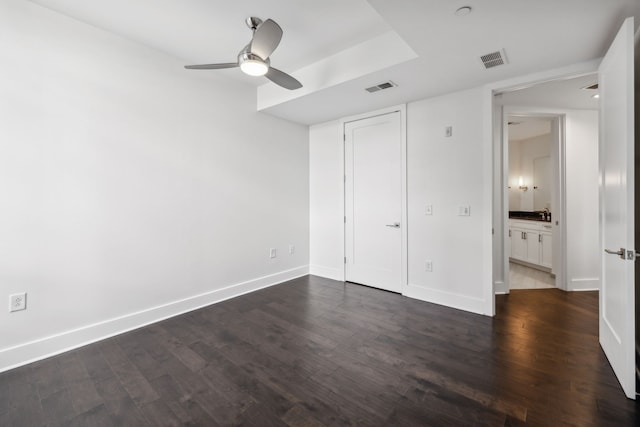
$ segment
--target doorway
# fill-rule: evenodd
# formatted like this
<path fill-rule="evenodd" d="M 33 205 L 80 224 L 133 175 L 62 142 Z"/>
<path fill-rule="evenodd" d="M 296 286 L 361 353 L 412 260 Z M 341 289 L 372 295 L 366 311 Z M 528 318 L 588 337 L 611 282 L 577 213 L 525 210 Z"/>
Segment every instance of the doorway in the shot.
<path fill-rule="evenodd" d="M 563 206 L 560 202 L 563 185 L 560 157 L 564 150 L 563 117 L 539 113 L 513 112 L 509 106 L 504 113 L 505 129 L 503 146 L 507 160 L 504 165 L 507 178 L 507 222 L 505 226 L 507 231 L 508 243 L 505 253 L 508 276 L 505 282 L 505 292 L 515 289 L 544 289 L 556 287 L 556 273 L 559 269 L 560 258 L 558 250 L 563 250 L 558 244 L 554 257 L 553 242 L 562 237 L 561 221 L 554 225 L 553 219 L 563 217 Z"/>
<path fill-rule="evenodd" d="M 518 175 L 510 181 L 508 173 L 509 150 L 507 138 L 509 131 L 523 125 L 508 126 L 509 117 L 521 122 L 526 117 L 551 120 L 552 150 L 550 161 L 554 176 L 550 204 L 551 221 L 547 221 L 545 230 L 531 230 L 527 237 L 537 237 L 539 241 L 527 239 L 527 243 L 540 253 L 537 263 L 542 263 L 550 242 L 551 250 L 551 273 L 555 276 L 557 289 L 568 291 L 598 290 L 600 277 L 599 265 L 598 168 L 598 103 L 597 74 L 591 72 L 578 76 L 566 77 L 529 86 L 503 90 L 501 94 L 494 97 L 494 116 L 498 117 L 495 123 L 496 135 L 494 142 L 496 150 L 496 164 L 503 165 L 496 175 L 495 194 L 496 199 L 494 223 L 497 230 L 496 237 L 494 275 L 495 293 L 509 293 L 509 258 L 511 241 L 509 237 L 509 211 L 515 211 L 514 207 L 509 207 L 509 190 L 527 201 L 525 209 L 531 215 L 542 215 L 545 205 L 533 206 L 533 196 L 535 192 L 533 180 L 533 158 L 520 184 Z M 550 236 L 543 235 L 548 229 Z M 502 240 L 502 248 L 498 243 Z"/>
<path fill-rule="evenodd" d="M 626 19 L 599 65 L 582 64 L 547 73 L 519 82 L 526 85 L 551 79 L 571 79 L 571 71 L 591 69 L 591 73 L 597 73 L 598 83 L 592 86 L 601 90 L 601 104 L 591 114 L 586 111 L 573 111 L 580 128 L 597 129 L 594 139 L 583 129 L 575 130 L 567 115 L 565 157 L 566 190 L 564 199 L 566 208 L 565 229 L 577 224 L 587 233 L 581 247 L 586 249 L 585 257 L 576 256 L 573 249 L 580 249 L 568 239 L 564 249 L 567 278 L 563 284 L 567 290 L 587 290 L 573 287 L 577 282 L 592 283 L 592 290 L 599 290 L 599 341 L 627 397 L 636 399 L 635 381 L 637 367 L 634 360 L 635 334 L 634 278 L 633 267 L 635 262 L 633 208 L 634 192 L 634 83 L 640 82 L 638 68 L 634 71 L 634 60 L 637 67 L 640 55 L 640 31 L 635 32 L 633 17 Z M 491 99 L 484 111 L 491 111 L 493 120 L 494 159 L 502 155 L 501 137 L 496 135 L 501 129 L 495 118 L 501 116 L 502 107 L 495 102 L 495 96 L 501 91 L 515 90 L 516 82 L 512 82 L 488 86 L 486 91 Z M 573 217 L 568 210 L 576 208 L 570 200 L 572 187 L 587 189 L 587 197 L 576 202 L 592 200 L 589 189 L 596 189 L 596 209 L 586 210 L 574 209 L 582 215 L 594 212 L 598 219 Z M 592 155 L 598 164 L 596 178 L 573 182 L 567 167 L 573 159 L 579 159 L 584 164 L 592 164 Z M 501 186 L 505 184 L 504 167 L 494 168 L 494 225 L 505 220 L 497 206 L 505 204 Z M 569 128 L 577 135 L 586 136 L 586 145 L 597 147 L 596 155 L 589 149 L 586 163 L 578 154 L 569 149 Z M 621 204 L 615 207 L 625 215 L 609 214 L 604 209 L 609 191 L 628 195 L 617 199 Z M 494 242 L 494 259 L 498 264 L 502 259 L 507 237 L 500 235 Z M 604 237 L 617 227 L 626 231 L 618 233 L 617 241 L 607 243 Z M 576 271 L 594 276 L 574 280 Z M 494 278 L 500 278 L 500 267 L 494 263 Z M 579 166 L 579 162 L 573 162 L 572 169 L 587 171 Z M 594 230 L 596 235 L 594 246 L 590 235 Z M 596 121 L 586 119 L 594 114 L 598 117 Z M 497 287 L 495 280 L 492 287 L 494 295 Z M 626 154 L 611 156 L 609 152 Z M 617 261 L 620 265 L 614 266 L 611 261 Z M 610 319 L 605 316 L 608 311 Z"/>

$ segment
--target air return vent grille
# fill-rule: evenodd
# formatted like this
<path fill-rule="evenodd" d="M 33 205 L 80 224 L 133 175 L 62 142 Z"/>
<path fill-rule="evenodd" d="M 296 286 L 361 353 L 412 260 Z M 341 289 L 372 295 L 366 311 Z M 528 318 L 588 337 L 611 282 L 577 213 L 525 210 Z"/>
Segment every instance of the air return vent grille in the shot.
<path fill-rule="evenodd" d="M 365 90 L 371 93 L 386 89 L 387 89 L 398 86 L 394 82 L 390 81 L 388 81 L 377 85 L 366 88 Z"/>
<path fill-rule="evenodd" d="M 506 56 L 503 49 L 502 50 L 486 54 L 480 57 L 481 60 L 486 69 L 492 68 L 498 66 L 503 65 L 507 63 Z"/>

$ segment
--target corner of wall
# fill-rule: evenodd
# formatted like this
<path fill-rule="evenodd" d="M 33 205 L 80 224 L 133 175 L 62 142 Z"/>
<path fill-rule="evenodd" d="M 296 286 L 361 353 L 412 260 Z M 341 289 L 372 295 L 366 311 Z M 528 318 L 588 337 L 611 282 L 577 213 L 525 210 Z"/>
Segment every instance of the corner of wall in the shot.
<path fill-rule="evenodd" d="M 567 287 L 566 291 L 598 291 L 600 288 L 600 278 L 572 278 L 568 280 Z"/>
<path fill-rule="evenodd" d="M 310 271 L 308 266 L 299 267 L 235 284 L 209 292 L 179 300 L 116 318 L 107 320 L 0 350 L 0 372 L 8 370 L 59 354 L 157 322 L 233 298 L 307 275 Z"/>
<path fill-rule="evenodd" d="M 435 304 L 453 308 L 481 315 L 492 315 L 492 313 L 487 313 L 486 310 L 487 303 L 484 299 L 476 298 L 456 293 L 448 292 L 437 289 L 409 284 L 404 289 L 403 295 L 412 298 Z"/>
<path fill-rule="evenodd" d="M 344 281 L 344 274 L 343 270 L 336 268 L 317 265 L 309 265 L 309 274 L 312 275 L 330 279 L 340 281 Z"/>
<path fill-rule="evenodd" d="M 507 294 L 509 293 L 505 283 L 504 281 L 495 281 L 494 284 L 494 292 L 496 295 Z"/>

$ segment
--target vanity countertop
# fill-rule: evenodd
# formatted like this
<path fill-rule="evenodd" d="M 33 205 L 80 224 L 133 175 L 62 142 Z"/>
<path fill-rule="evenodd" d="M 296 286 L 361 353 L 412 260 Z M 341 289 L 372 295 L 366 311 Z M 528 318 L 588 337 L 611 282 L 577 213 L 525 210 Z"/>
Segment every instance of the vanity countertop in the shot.
<path fill-rule="evenodd" d="M 552 216 L 548 215 L 546 220 L 542 217 L 540 212 L 516 211 L 509 211 L 509 219 L 517 220 L 521 220 L 541 222 L 551 222 L 551 217 Z"/>
<path fill-rule="evenodd" d="M 514 217 L 510 216 L 509 219 L 518 220 L 532 221 L 539 222 L 552 222 L 541 218 L 523 217 Z"/>

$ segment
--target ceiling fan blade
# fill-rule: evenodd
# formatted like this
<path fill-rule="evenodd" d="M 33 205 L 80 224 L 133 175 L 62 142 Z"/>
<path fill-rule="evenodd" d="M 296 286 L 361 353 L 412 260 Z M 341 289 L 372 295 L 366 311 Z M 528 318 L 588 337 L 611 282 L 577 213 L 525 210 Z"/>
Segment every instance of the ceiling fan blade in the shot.
<path fill-rule="evenodd" d="M 282 29 L 274 20 L 268 19 L 261 24 L 255 31 L 250 47 L 250 52 L 265 60 L 270 56 L 279 44 L 282 37 L 283 31 Z"/>
<path fill-rule="evenodd" d="M 291 76 L 275 68 L 270 67 L 265 76 L 270 80 L 276 84 L 287 89 L 292 90 L 298 89 L 302 87 L 302 84 L 297 80 Z"/>
<path fill-rule="evenodd" d="M 192 65 L 188 65 L 184 67 L 187 69 L 199 69 L 203 70 L 214 69 L 219 69 L 234 68 L 239 66 L 238 63 L 220 63 L 218 64 L 212 64 Z"/>

